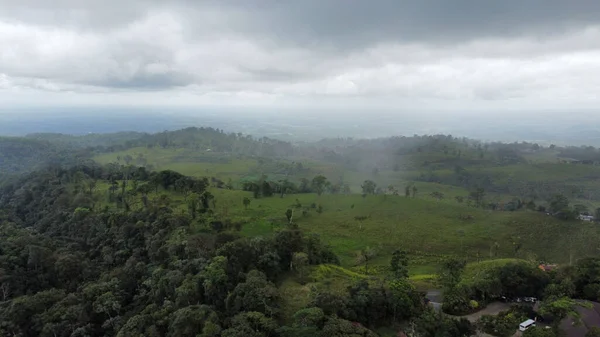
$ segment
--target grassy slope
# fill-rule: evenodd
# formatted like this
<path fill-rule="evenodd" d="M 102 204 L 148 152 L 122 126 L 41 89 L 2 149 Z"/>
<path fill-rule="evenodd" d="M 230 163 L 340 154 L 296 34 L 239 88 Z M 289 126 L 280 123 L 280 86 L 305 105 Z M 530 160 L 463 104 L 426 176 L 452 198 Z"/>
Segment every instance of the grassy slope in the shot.
<path fill-rule="evenodd" d="M 98 155 L 94 159 L 101 163 L 117 162 L 118 157 L 124 158 L 127 154 L 136 159 L 140 154 L 156 169 L 170 169 L 192 176 L 213 176 L 225 181 L 231 179 L 235 183 L 241 180 L 259 178 L 263 173 L 275 180 L 284 178 L 281 172 L 277 173 L 271 164 L 259 165 L 257 159 L 237 157 L 230 154 L 219 153 L 188 149 L 170 149 L 137 147 L 128 150 Z M 519 186 L 520 182 L 532 182 L 541 186 L 550 184 L 560 186 L 562 191 L 575 203 L 584 204 L 593 210 L 600 206 L 600 202 L 584 199 L 576 199 L 572 191 L 583 191 L 586 196 L 596 195 L 596 191 L 600 189 L 600 167 L 559 163 L 545 158 L 544 161 L 535 161 L 531 164 L 524 164 L 504 166 L 483 166 L 482 162 L 476 160 L 466 167 L 469 171 L 490 176 L 496 185 Z M 398 172 L 383 170 L 376 175 L 370 173 L 345 170 L 338 165 L 301 158 L 282 160 L 290 163 L 294 160 L 303 163 L 307 171 L 287 177 L 293 181 L 302 178 L 312 179 L 316 174 L 323 174 L 332 182 L 344 181 L 349 184 L 354 193 L 360 193 L 363 180 L 371 179 L 386 191 L 389 185 L 395 186 L 403 195 L 405 186 L 415 180 L 421 173 L 430 170 L 426 168 L 406 168 Z M 425 196 L 434 191 L 442 192 L 448 199 L 458 195 L 465 196 L 469 193 L 461 187 L 430 183 L 420 183 L 419 190 L 421 196 Z M 431 162 L 442 161 L 448 157 L 438 154 L 418 154 L 405 158 L 406 163 L 411 162 L 416 165 L 426 159 Z M 487 200 L 498 202 L 511 200 L 513 196 L 488 193 Z M 453 169 L 439 168 L 431 171 L 441 177 L 454 174 Z"/>
<path fill-rule="evenodd" d="M 244 210 L 241 201 L 244 196 L 252 197 L 247 192 L 216 190 L 218 211 L 222 214 L 248 223 L 243 230 L 244 234 L 250 236 L 269 234 L 285 221 L 284 212 L 295 203 L 296 198 L 304 207 L 314 203 L 323 205 L 324 214 L 317 214 L 314 209 L 304 218 L 301 211 L 296 211 L 295 220 L 302 229 L 319 234 L 332 245 L 341 258 L 344 266 L 353 267 L 356 252 L 368 246 L 377 250 L 376 263 L 386 264 L 391 252 L 398 248 L 414 252 L 414 275 L 432 274 L 436 268 L 431 267 L 440 255 L 464 255 L 472 259 L 490 256 L 490 248 L 496 241 L 500 246 L 498 256 L 514 258 L 513 242 L 521 242 L 522 248 L 518 254 L 522 257 L 536 257 L 566 263 L 570 258 L 597 252 L 592 239 L 599 237 L 594 224 L 566 223 L 532 212 L 494 212 L 471 208 L 454 201 L 454 196 L 465 196 L 469 192 L 459 187 L 430 183 L 416 183 L 419 190 L 417 199 L 407 198 L 403 196 L 369 196 L 364 199 L 358 195 L 342 196 L 291 195 L 282 198 L 253 199 L 248 210 Z M 211 163 L 194 161 L 194 156 L 203 151 L 164 149 L 135 148 L 130 150 L 98 156 L 94 159 L 104 163 L 116 161 L 117 157 L 129 154 L 134 158 L 141 153 L 151 164 L 160 169 L 175 169 L 187 175 L 239 179 L 257 173 L 257 160 L 229 158 L 227 163 Z M 557 167 L 547 163 L 530 166 L 526 169 L 520 166 L 490 169 L 529 179 L 542 179 L 572 173 L 571 177 L 585 177 L 598 169 L 588 166 L 562 165 Z M 403 188 L 409 181 L 403 179 L 403 172 L 384 171 L 372 178 L 382 186 L 392 184 L 403 194 Z M 305 167 L 311 166 L 310 174 L 324 173 L 333 181 L 341 171 L 333 166 L 306 161 Z M 343 178 L 351 184 L 355 193 L 365 178 L 364 173 L 346 172 Z M 443 192 L 446 198 L 439 202 L 428 196 L 433 191 Z M 224 159 L 222 154 L 200 153 L 203 158 Z M 362 222 L 355 220 L 355 216 L 371 216 Z M 501 199 L 506 196 L 488 195 L 489 199 Z M 460 220 L 465 215 L 471 215 L 474 220 Z M 182 197 L 174 196 L 175 202 L 181 202 Z"/>
<path fill-rule="evenodd" d="M 531 266 L 532 262 L 527 260 L 511 258 L 505 258 L 501 259 L 496 259 L 477 262 L 467 264 L 465 271 L 462 276 L 462 283 L 468 284 L 484 277 L 494 270 L 498 268 L 511 263 L 520 264 L 526 264 Z"/>
<path fill-rule="evenodd" d="M 455 196 L 465 196 L 469 193 L 464 188 L 439 184 L 418 182 L 418 199 L 401 196 L 369 196 L 364 199 L 358 195 L 342 196 L 290 195 L 282 198 L 253 199 L 248 210 L 244 210 L 241 201 L 246 196 L 251 197 L 248 192 L 216 190 L 218 213 L 248 223 L 243 229 L 244 234 L 250 236 L 270 234 L 285 220 L 284 211 L 298 201 L 305 207 L 313 203 L 323 205 L 323 215 L 311 210 L 305 218 L 299 209 L 293 217 L 302 229 L 319 234 L 334 247 L 346 267 L 354 267 L 356 252 L 368 246 L 377 250 L 376 264 L 386 264 L 393 249 L 407 249 L 414 253 L 412 273 L 416 277 L 434 273 L 436 261 L 443 255 L 463 255 L 473 260 L 490 256 L 490 248 L 496 241 L 500 245 L 498 257 L 509 257 L 540 258 L 552 261 L 565 262 L 583 255 L 596 253 L 594 239 L 599 238 L 594 224 L 566 223 L 532 212 L 494 212 L 471 208 L 454 200 Z M 114 162 L 128 154 L 135 158 L 141 154 L 158 169 L 171 169 L 193 176 L 215 176 L 222 179 L 230 178 L 235 181 L 263 173 L 256 159 L 242 159 L 198 150 L 149 148 L 140 147 L 124 151 L 96 156 L 96 160 L 102 163 Z M 533 165 L 518 165 L 481 169 L 500 179 L 514 179 L 536 181 L 556 181 L 566 177 L 571 181 L 586 179 L 600 171 L 597 167 L 546 162 Z M 302 160 L 305 167 L 310 168 L 304 175 L 309 178 L 317 174 L 324 174 L 334 181 L 342 177 L 356 193 L 360 191 L 360 184 L 366 179 L 372 179 L 386 189 L 389 184 L 394 185 L 402 196 L 411 172 L 382 171 L 377 175 L 342 170 L 334 165 Z M 487 194 L 488 201 L 509 200 L 509 196 Z M 442 192 L 446 197 L 439 202 L 430 197 L 432 191 Z M 513 248 L 516 242 L 521 242 L 522 248 L 516 255 Z M 362 222 L 355 220 L 355 216 L 371 216 Z M 471 215 L 473 220 L 461 220 L 461 216 Z M 175 203 L 182 202 L 181 196 L 173 196 Z M 302 175 L 291 177 L 298 179 Z"/>
<path fill-rule="evenodd" d="M 231 156 L 226 156 L 222 154 L 215 154 L 199 150 L 179 149 L 168 149 L 137 147 L 126 150 L 94 156 L 94 160 L 102 164 L 117 162 L 119 157 L 124 158 L 127 154 L 136 159 L 141 154 L 154 169 L 162 170 L 169 169 L 191 176 L 207 176 L 219 178 L 225 180 L 230 178 L 234 180 L 239 179 L 248 172 L 256 167 L 256 160 L 245 159 L 241 159 Z M 214 162 L 206 162 L 212 158 Z M 123 160 L 119 161 L 124 164 Z"/>

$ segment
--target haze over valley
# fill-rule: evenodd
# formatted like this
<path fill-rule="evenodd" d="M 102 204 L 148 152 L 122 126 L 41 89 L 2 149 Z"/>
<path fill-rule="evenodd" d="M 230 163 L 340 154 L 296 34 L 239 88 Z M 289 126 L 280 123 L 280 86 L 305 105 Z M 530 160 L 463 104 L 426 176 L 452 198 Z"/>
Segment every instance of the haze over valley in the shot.
<path fill-rule="evenodd" d="M 107 133 L 123 131 L 156 132 L 191 127 L 210 126 L 232 132 L 240 132 L 259 137 L 264 136 L 291 141 L 314 141 L 324 138 L 348 137 L 359 138 L 372 138 L 419 134 L 423 135 L 448 134 L 488 141 L 501 141 L 508 142 L 523 141 L 562 145 L 600 145 L 600 114 L 593 111 L 540 111 L 533 114 L 517 111 L 470 113 L 451 111 L 422 111 L 418 112 L 395 110 L 359 110 L 350 108 L 346 110 L 301 110 L 295 109 L 206 107 L 193 109 L 171 108 L 159 108 L 95 107 L 79 108 L 20 108 L 0 110 L 0 135 L 23 136 L 27 134 L 43 132 L 72 134 Z"/>

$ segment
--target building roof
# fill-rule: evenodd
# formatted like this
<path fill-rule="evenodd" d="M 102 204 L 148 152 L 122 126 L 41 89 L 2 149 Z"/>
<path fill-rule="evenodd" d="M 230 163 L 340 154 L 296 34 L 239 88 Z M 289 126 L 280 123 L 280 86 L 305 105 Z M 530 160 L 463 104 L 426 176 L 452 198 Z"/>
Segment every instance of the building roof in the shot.
<path fill-rule="evenodd" d="M 556 264 L 540 264 L 539 267 L 541 270 L 546 271 L 550 271 L 558 267 L 557 266 Z"/>

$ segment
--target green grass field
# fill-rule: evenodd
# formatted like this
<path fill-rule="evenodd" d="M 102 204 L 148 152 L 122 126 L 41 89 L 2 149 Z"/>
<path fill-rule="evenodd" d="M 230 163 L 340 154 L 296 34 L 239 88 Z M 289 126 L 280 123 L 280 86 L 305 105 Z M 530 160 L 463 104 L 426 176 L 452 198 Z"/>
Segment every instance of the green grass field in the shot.
<path fill-rule="evenodd" d="M 359 195 L 328 195 L 302 194 L 253 199 L 251 193 L 237 190 L 211 189 L 216 199 L 215 212 L 221 217 L 244 223 L 241 233 L 248 237 L 269 235 L 286 225 L 285 211 L 289 208 L 294 208 L 293 221 L 305 232 L 318 234 L 339 255 L 343 267 L 356 272 L 364 272 L 364 268 L 356 262 L 357 252 L 368 247 L 376 251 L 370 270 L 375 273 L 382 272 L 381 266 L 387 266 L 392 252 L 397 249 L 407 250 L 411 256 L 410 274 L 416 280 L 424 280 L 436 272 L 436 266 L 442 258 L 450 256 L 463 257 L 470 261 L 476 261 L 497 258 L 518 258 L 530 260 L 543 260 L 559 263 L 569 263 L 575 259 L 598 253 L 600 229 L 596 224 L 576 221 L 567 222 L 536 212 L 526 211 L 510 212 L 483 210 L 448 200 L 439 202 L 429 198 L 407 198 L 403 196 L 379 195 L 363 197 Z M 179 212 L 187 212 L 183 197 L 174 193 L 169 193 L 173 204 Z M 108 184 L 99 184 L 97 191 L 99 200 L 107 200 Z M 246 210 L 242 203 L 243 197 L 249 197 L 252 201 Z M 322 213 L 317 212 L 318 206 L 322 206 Z M 355 217 L 365 217 L 362 221 Z"/>

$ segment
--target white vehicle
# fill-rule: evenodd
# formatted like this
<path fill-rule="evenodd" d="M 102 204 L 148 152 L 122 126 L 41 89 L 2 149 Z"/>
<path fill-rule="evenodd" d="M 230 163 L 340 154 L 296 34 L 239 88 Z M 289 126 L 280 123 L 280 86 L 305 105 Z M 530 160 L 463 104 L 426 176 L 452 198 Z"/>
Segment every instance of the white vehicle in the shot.
<path fill-rule="evenodd" d="M 523 322 L 519 325 L 519 330 L 521 331 L 525 331 L 532 327 L 534 327 L 536 326 L 536 322 L 533 320 L 529 319 Z"/>

